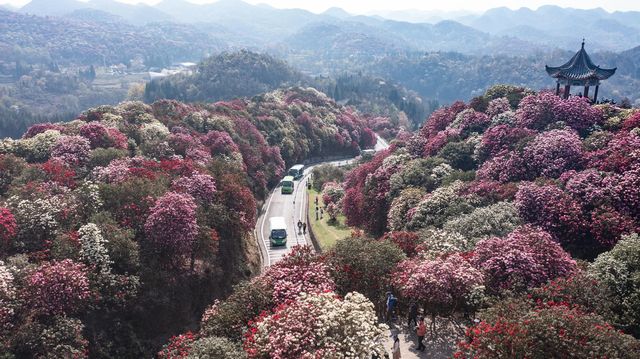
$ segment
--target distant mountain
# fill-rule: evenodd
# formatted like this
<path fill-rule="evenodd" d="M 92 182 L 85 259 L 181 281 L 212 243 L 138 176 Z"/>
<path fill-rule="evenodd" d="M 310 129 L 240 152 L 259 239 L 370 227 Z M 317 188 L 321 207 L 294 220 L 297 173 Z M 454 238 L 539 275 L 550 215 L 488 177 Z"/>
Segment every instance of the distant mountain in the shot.
<path fill-rule="evenodd" d="M 66 17 L 42 17 L 12 12 L 0 11 L 0 62 L 12 63 L 18 59 L 26 63 L 42 63 L 47 64 L 53 61 L 62 64 L 88 65 L 93 64 L 128 64 L 133 58 L 141 57 L 148 66 L 165 66 L 177 61 L 193 61 L 226 48 L 226 44 L 218 38 L 186 25 L 165 23 L 142 26 L 134 26 L 127 23 L 109 21 L 101 22 L 90 19 L 79 20 Z M 94 16 L 107 16 L 102 13 L 88 12 Z M 76 14 L 87 14 L 85 9 Z"/>
<path fill-rule="evenodd" d="M 103 11 L 120 17 L 133 24 L 144 24 L 154 22 L 171 21 L 172 17 L 158 9 L 144 4 L 131 5 L 112 0 L 92 0 L 88 2 L 83 2 L 75 0 L 58 0 L 54 1 L 48 0 L 33 0 L 18 10 L 19 12 L 29 14 L 44 16 L 61 16 L 70 14 L 78 10 L 85 9 L 91 9 Z"/>
<path fill-rule="evenodd" d="M 9 4 L 0 4 L 0 10 L 11 11 L 15 11 L 18 9 Z"/>
<path fill-rule="evenodd" d="M 618 51 L 625 50 L 632 46 L 640 44 L 640 12 L 621 12 L 609 13 L 600 8 L 584 10 L 547 5 L 534 10 L 527 8 L 521 8 L 515 11 L 505 7 L 491 9 L 478 16 L 466 16 L 457 20 L 481 31 L 496 35 L 511 35 L 533 43 L 555 46 L 566 49 L 574 49 L 583 36 L 593 49 L 600 50 Z"/>
<path fill-rule="evenodd" d="M 27 14 L 45 16 L 61 16 L 73 12 L 73 11 L 89 7 L 87 3 L 82 2 L 75 0 L 59 0 L 55 1 L 47 0 L 31 0 L 31 1 L 19 9 L 19 12 Z"/>
<path fill-rule="evenodd" d="M 346 19 L 353 16 L 341 8 L 335 7 L 331 7 L 322 13 L 322 15 L 324 15 L 334 17 L 340 19 Z"/>
<path fill-rule="evenodd" d="M 123 18 L 114 14 L 100 10 L 88 8 L 82 8 L 84 9 L 79 9 L 63 16 L 71 19 L 89 22 L 123 22 L 127 21 Z"/>

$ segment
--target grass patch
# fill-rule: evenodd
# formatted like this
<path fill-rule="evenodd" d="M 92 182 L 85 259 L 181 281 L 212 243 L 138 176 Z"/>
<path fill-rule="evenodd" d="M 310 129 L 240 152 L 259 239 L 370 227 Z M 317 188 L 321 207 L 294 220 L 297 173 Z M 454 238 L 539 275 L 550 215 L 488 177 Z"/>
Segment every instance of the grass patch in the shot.
<path fill-rule="evenodd" d="M 336 223 L 329 223 L 329 217 L 325 210 L 323 218 L 316 220 L 315 211 L 315 198 L 318 197 L 318 208 L 323 208 L 324 206 L 321 196 L 318 192 L 313 189 L 308 190 L 309 215 L 310 224 L 317 239 L 323 251 L 331 248 L 339 240 L 350 236 L 352 229 L 346 225 L 346 219 L 343 214 L 338 215 Z"/>

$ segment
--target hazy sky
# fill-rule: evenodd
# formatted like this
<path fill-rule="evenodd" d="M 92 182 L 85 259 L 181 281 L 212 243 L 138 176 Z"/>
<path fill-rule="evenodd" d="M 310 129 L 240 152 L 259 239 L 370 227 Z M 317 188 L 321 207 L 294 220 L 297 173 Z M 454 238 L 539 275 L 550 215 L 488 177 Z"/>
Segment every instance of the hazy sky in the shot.
<path fill-rule="evenodd" d="M 304 8 L 316 12 L 321 12 L 332 6 L 337 6 L 353 13 L 365 13 L 377 10 L 400 10 L 409 9 L 432 10 L 443 10 L 447 11 L 458 10 L 482 11 L 492 7 L 506 6 L 513 9 L 524 7 L 535 8 L 547 4 L 552 4 L 564 7 L 585 8 L 601 7 L 609 11 L 622 10 L 640 10 L 640 0 L 561 0 L 552 1 L 538 0 L 485 0 L 481 1 L 457 0 L 434 1 L 429 0 L 313 0 L 245 0 L 252 4 L 266 3 L 279 8 Z M 29 0 L 0 0 L 0 4 L 7 3 L 17 6 L 21 6 L 29 2 Z M 140 3 L 155 4 L 161 0 L 118 0 L 127 3 Z M 215 2 L 214 0 L 188 0 L 194 3 L 208 3 Z M 57 0 L 49 0 L 53 3 Z"/>

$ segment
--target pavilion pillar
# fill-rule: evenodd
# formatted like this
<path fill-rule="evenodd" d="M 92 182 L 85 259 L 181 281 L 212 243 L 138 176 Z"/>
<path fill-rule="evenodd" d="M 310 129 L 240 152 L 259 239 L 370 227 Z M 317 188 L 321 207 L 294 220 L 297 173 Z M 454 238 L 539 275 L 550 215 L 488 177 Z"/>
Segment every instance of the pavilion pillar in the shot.
<path fill-rule="evenodd" d="M 568 83 L 566 86 L 565 84 L 563 98 L 566 99 L 569 97 L 570 91 L 570 86 Z"/>
<path fill-rule="evenodd" d="M 585 85 L 587 86 L 584 86 L 584 97 L 588 99 L 589 97 L 589 85 Z"/>
<path fill-rule="evenodd" d="M 597 99 L 598 95 L 599 85 L 596 85 L 595 89 L 594 98 L 593 102 L 596 103 L 597 103 Z"/>
<path fill-rule="evenodd" d="M 560 84 L 561 83 L 557 82 L 556 89 L 556 96 L 559 96 L 560 92 Z"/>

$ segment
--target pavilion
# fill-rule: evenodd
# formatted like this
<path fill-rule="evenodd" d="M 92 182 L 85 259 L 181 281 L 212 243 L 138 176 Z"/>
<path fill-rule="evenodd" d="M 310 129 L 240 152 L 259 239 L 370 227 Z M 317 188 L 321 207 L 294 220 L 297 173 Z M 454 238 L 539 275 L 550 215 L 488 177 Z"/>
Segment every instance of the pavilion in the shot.
<path fill-rule="evenodd" d="M 571 86 L 584 86 L 584 90 L 582 96 L 589 98 L 589 90 L 590 86 L 595 86 L 595 90 L 593 102 L 597 102 L 598 91 L 601 80 L 609 79 L 615 72 L 617 68 L 608 69 L 604 69 L 594 64 L 587 53 L 584 48 L 585 43 L 583 38 L 582 46 L 580 50 L 566 63 L 558 67 L 545 66 L 547 73 L 557 81 L 556 90 L 556 95 L 560 95 L 560 86 L 564 84 L 563 98 L 568 98 L 570 94 L 570 90 Z"/>

